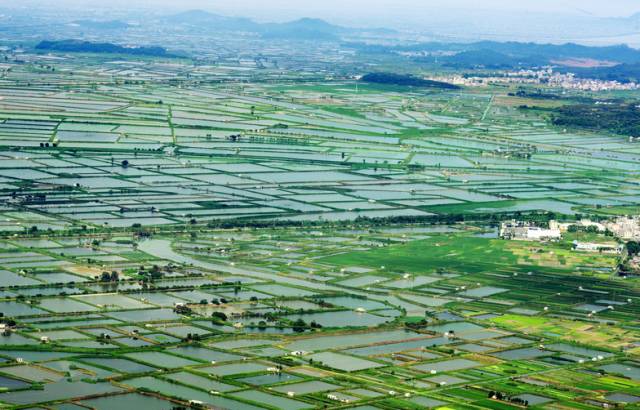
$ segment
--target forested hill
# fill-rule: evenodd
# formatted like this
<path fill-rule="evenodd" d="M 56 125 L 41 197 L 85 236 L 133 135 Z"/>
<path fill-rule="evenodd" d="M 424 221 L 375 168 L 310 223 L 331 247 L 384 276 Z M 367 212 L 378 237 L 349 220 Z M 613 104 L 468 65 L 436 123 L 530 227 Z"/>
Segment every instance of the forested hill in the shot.
<path fill-rule="evenodd" d="M 609 103 L 605 104 L 581 104 L 564 106 L 557 109 L 552 115 L 552 121 L 554 125 L 566 127 L 581 128 L 599 132 L 603 131 L 631 137 L 640 137 L 640 110 L 636 104 L 616 103 Z"/>
<path fill-rule="evenodd" d="M 43 41 L 36 45 L 36 50 L 47 51 L 70 52 L 98 53 L 119 54 L 145 56 L 168 57 L 176 57 L 175 55 L 168 53 L 165 48 L 157 46 L 134 47 L 117 45 L 112 43 L 98 43 L 86 41 L 72 40 L 62 40 L 60 41 Z"/>
<path fill-rule="evenodd" d="M 459 89 L 461 87 L 449 83 L 430 80 L 426 80 L 421 78 L 409 75 L 404 75 L 392 73 L 370 73 L 365 75 L 361 79 L 363 82 L 379 84 L 425 88 L 455 89 Z"/>

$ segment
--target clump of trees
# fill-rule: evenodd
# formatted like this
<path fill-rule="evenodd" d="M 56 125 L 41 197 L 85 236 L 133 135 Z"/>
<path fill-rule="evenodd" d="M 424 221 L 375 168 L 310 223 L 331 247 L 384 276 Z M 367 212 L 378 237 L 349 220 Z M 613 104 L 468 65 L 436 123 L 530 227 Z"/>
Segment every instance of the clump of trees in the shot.
<path fill-rule="evenodd" d="M 488 394 L 488 398 L 501 401 L 505 401 L 527 407 L 529 404 L 528 400 L 526 400 L 516 397 L 511 397 L 502 393 L 498 391 L 490 391 Z"/>
<path fill-rule="evenodd" d="M 586 68 L 571 67 L 570 71 L 580 78 L 587 78 L 608 81 L 616 81 L 623 83 L 638 82 L 640 79 L 640 63 L 624 63 L 611 67 L 584 67 Z"/>
<path fill-rule="evenodd" d="M 226 322 L 228 319 L 227 315 L 225 313 L 218 311 L 214 312 L 213 312 L 211 316 L 214 322 Z"/>
<path fill-rule="evenodd" d="M 301 333 L 308 329 L 314 330 L 323 328 L 322 327 L 322 325 L 314 321 L 313 321 L 308 324 L 301 318 L 300 318 L 293 322 L 292 327 L 293 330 L 298 333 Z"/>
<path fill-rule="evenodd" d="M 638 265 L 632 260 L 640 254 L 640 243 L 636 241 L 630 241 L 625 244 L 625 248 L 627 256 L 622 262 L 618 264 L 618 275 L 622 277 L 628 276 L 628 275 L 638 271 Z"/>
<path fill-rule="evenodd" d="M 529 90 L 521 88 L 514 93 L 508 93 L 509 96 L 515 96 L 523 98 L 542 99 L 546 99 L 555 100 L 563 98 L 559 95 L 550 93 L 547 93 L 540 89 L 533 90 Z"/>
<path fill-rule="evenodd" d="M 138 275 L 142 277 L 142 282 L 152 282 L 156 280 L 161 279 L 164 275 L 163 271 L 158 265 L 154 265 L 147 271 L 144 266 L 139 267 Z"/>
<path fill-rule="evenodd" d="M 305 331 L 307 327 L 307 323 L 302 319 L 300 318 L 293 322 L 293 324 L 292 329 L 296 332 L 301 333 Z"/>
<path fill-rule="evenodd" d="M 174 307 L 173 311 L 177 314 L 185 316 L 190 316 L 193 314 L 193 310 L 188 306 L 183 304 L 179 304 Z"/>
<path fill-rule="evenodd" d="M 627 253 L 629 257 L 633 257 L 637 256 L 640 252 L 640 243 L 639 243 L 635 241 L 628 241 L 625 246 Z"/>
<path fill-rule="evenodd" d="M 636 104 L 616 103 L 607 103 L 605 104 L 580 104 L 564 106 L 557 108 L 551 116 L 552 122 L 555 125 L 565 127 L 574 127 L 598 131 L 605 131 L 620 135 L 635 137 L 640 136 L 640 109 Z"/>
<path fill-rule="evenodd" d="M 119 280 L 119 275 L 117 271 L 113 271 L 111 272 L 104 271 L 101 275 L 99 281 L 105 283 L 109 283 L 118 282 Z"/>
<path fill-rule="evenodd" d="M 135 46 L 137 47 L 123 46 L 106 42 L 95 42 L 76 40 L 67 40 L 49 41 L 45 40 L 36 45 L 36 50 L 49 51 L 93 53 L 123 54 L 141 56 L 169 57 L 172 58 L 176 56 L 169 53 L 165 48 L 157 46 Z"/>
<path fill-rule="evenodd" d="M 371 73 L 364 75 L 361 79 L 363 82 L 386 85 L 405 86 L 425 88 L 456 89 L 461 87 L 444 82 L 423 79 L 415 76 L 380 72 L 378 73 Z"/>

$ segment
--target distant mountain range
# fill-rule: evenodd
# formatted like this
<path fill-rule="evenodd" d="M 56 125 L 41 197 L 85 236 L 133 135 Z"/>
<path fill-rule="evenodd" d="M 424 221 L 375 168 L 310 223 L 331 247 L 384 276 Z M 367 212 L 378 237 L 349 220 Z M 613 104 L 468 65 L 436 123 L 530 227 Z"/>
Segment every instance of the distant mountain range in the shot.
<path fill-rule="evenodd" d="M 640 50 L 623 45 L 597 47 L 593 46 L 586 46 L 572 43 L 560 44 L 546 44 L 519 42 L 480 41 L 471 43 L 455 43 L 435 42 L 417 43 L 405 45 L 388 46 L 363 43 L 352 43 L 346 44 L 362 52 L 381 53 L 396 53 L 400 52 L 422 54 L 439 54 L 438 60 L 456 66 L 499 68 L 520 66 L 561 64 L 562 60 L 581 59 L 588 59 L 615 64 L 640 62 Z"/>
<path fill-rule="evenodd" d="M 485 41 L 469 42 L 445 40 L 410 44 L 390 41 L 405 38 L 401 33 L 386 29 L 365 29 L 340 26 L 315 18 L 304 18 L 282 23 L 260 23 L 249 18 L 224 16 L 201 10 L 191 10 L 176 14 L 153 17 L 133 25 L 121 20 L 77 20 L 65 24 L 81 28 L 68 36 L 82 39 L 86 30 L 94 30 L 96 35 L 108 34 L 118 36 L 125 30 L 144 30 L 148 28 L 166 27 L 168 31 L 195 32 L 205 35 L 214 35 L 218 32 L 236 32 L 251 33 L 266 40 L 307 41 L 327 41 L 338 42 L 344 47 L 354 49 L 362 54 L 402 54 L 416 62 L 462 70 L 535 68 L 552 65 L 561 71 L 569 71 L 583 77 L 616 80 L 624 82 L 640 81 L 640 50 L 625 45 L 605 46 L 588 46 L 572 43 L 559 44 L 510 41 Z M 69 52 L 113 53 L 166 57 L 175 57 L 162 47 L 130 47 L 107 43 L 94 43 L 75 40 L 45 41 L 36 46 L 38 50 Z M 583 23 L 594 23 L 593 32 L 614 26 L 632 33 L 635 26 L 640 37 L 640 13 L 628 17 L 603 19 L 583 16 L 577 20 Z M 384 42 L 370 42 L 373 33 L 384 36 Z"/>
<path fill-rule="evenodd" d="M 489 39 L 497 41 L 520 40 L 543 42 L 576 42 L 588 44 L 603 44 L 617 42 L 640 41 L 640 13 L 628 17 L 612 18 L 602 18 L 582 15 L 569 18 L 563 15 L 534 13 L 513 15 L 509 14 L 463 13 L 444 17 L 435 13 L 419 19 L 417 15 L 407 17 L 414 23 L 402 25 L 403 31 L 408 30 L 415 34 L 425 35 L 438 41 L 463 43 L 475 39 Z M 400 33 L 390 28 L 355 28 L 333 24 L 321 19 L 307 17 L 283 23 L 261 23 L 246 17 L 225 16 L 202 10 L 190 10 L 175 14 L 160 16 L 156 15 L 142 18 L 137 15 L 133 18 L 140 20 L 140 26 L 173 28 L 204 33 L 213 33 L 223 31 L 253 33 L 266 39 L 307 40 L 320 40 L 333 41 L 356 37 L 360 34 L 392 35 Z M 132 27 L 128 22 L 120 20 L 77 20 L 70 23 L 84 29 L 98 32 L 124 30 Z M 397 27 L 397 23 L 392 18 L 387 24 Z"/>
<path fill-rule="evenodd" d="M 560 45 L 514 42 L 481 41 L 473 43 L 448 43 L 432 42 L 398 46 L 386 46 L 361 43 L 351 43 L 345 45 L 357 50 L 361 53 L 384 54 L 408 53 L 415 62 L 431 64 L 462 70 L 491 69 L 489 70 L 529 69 L 547 66 L 552 66 L 561 71 L 572 72 L 581 77 L 613 80 L 627 82 L 640 80 L 640 50 L 623 45 L 598 47 L 586 46 L 570 43 Z"/>
<path fill-rule="evenodd" d="M 614 66 L 619 64 L 640 63 L 640 50 L 621 45 L 617 46 L 595 47 L 584 46 L 570 43 L 560 45 L 510 42 L 503 43 L 499 42 L 484 41 L 467 45 L 465 50 L 455 55 L 441 59 L 444 64 L 456 68 L 508 68 L 546 66 L 551 65 L 569 67 Z"/>
<path fill-rule="evenodd" d="M 238 17 L 228 17 L 215 14 L 200 10 L 191 10 L 160 18 L 161 21 L 170 24 L 196 26 L 202 28 L 208 28 L 227 31 L 256 31 L 259 26 L 259 24 L 248 18 Z"/>
<path fill-rule="evenodd" d="M 191 10 L 180 13 L 163 17 L 161 21 L 168 24 L 188 26 L 202 30 L 221 31 L 241 31 L 255 33 L 266 39 L 318 40 L 336 41 L 341 39 L 343 35 L 361 32 L 394 33 L 394 30 L 384 29 L 361 29 L 344 27 L 331 24 L 321 19 L 311 18 L 302 18 L 294 21 L 282 23 L 258 23 L 248 18 L 238 17 L 228 17 L 200 10 Z"/>
<path fill-rule="evenodd" d="M 295 38 L 303 40 L 339 40 L 341 35 L 354 31 L 353 29 L 349 29 L 342 27 L 333 25 L 321 19 L 304 18 L 295 21 L 278 24 L 274 23 L 261 25 L 262 30 L 261 33 L 264 38 L 281 38 L 279 39 Z"/>
<path fill-rule="evenodd" d="M 473 43 L 447 43 L 433 42 L 396 46 L 375 45 L 364 43 L 343 43 L 344 46 L 354 49 L 363 54 L 408 54 L 410 59 L 417 63 L 422 63 L 460 70 L 504 70 L 533 69 L 551 66 L 557 71 L 573 73 L 579 77 L 623 82 L 640 82 L 640 50 L 623 45 L 596 47 L 569 43 L 560 45 L 516 42 L 481 41 Z"/>

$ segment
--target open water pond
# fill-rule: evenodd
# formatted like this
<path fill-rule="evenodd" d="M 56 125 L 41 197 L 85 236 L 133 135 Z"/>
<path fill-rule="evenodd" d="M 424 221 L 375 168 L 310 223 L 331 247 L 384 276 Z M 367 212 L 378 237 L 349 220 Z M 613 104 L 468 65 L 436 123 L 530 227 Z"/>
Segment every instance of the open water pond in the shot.
<path fill-rule="evenodd" d="M 286 373 L 271 373 L 269 374 L 254 376 L 238 379 L 236 380 L 250 385 L 259 386 L 277 384 L 281 383 L 298 381 L 303 378 L 290 374 Z"/>
<path fill-rule="evenodd" d="M 0 389 L 13 390 L 27 388 L 31 386 L 31 384 L 24 381 L 7 377 L 1 376 L 0 377 Z"/>
<path fill-rule="evenodd" d="M 110 410 L 114 409 L 123 410 L 139 410 L 143 409 L 164 410 L 170 410 L 175 408 L 173 403 L 150 396 L 134 393 L 129 394 L 103 397 L 88 400 L 84 400 L 80 403 L 96 410 Z"/>
<path fill-rule="evenodd" d="M 307 324 L 313 321 L 320 324 L 324 327 L 374 327 L 391 320 L 390 318 L 378 316 L 367 313 L 361 313 L 353 311 L 344 311 L 342 312 L 323 312 L 317 313 L 289 315 L 287 318 L 293 321 L 300 319 L 304 320 Z"/>
<path fill-rule="evenodd" d="M 200 363 L 175 356 L 160 352 L 155 352 L 139 352 L 126 354 L 125 356 L 137 361 L 140 361 L 152 365 L 156 365 L 167 368 L 176 368 L 196 365 Z"/>
<path fill-rule="evenodd" d="M 510 350 L 494 353 L 492 355 L 501 359 L 506 360 L 528 360 L 551 355 L 553 354 L 552 352 L 541 350 L 537 348 L 523 348 L 519 349 Z"/>
<path fill-rule="evenodd" d="M 340 386 L 322 381 L 317 380 L 313 381 L 289 384 L 282 386 L 274 387 L 273 390 L 283 393 L 293 392 L 294 394 L 298 394 L 302 395 L 311 393 L 315 393 L 328 391 L 341 388 Z"/>
<path fill-rule="evenodd" d="M 209 349 L 193 346 L 182 346 L 166 350 L 167 352 L 193 359 L 209 362 L 221 362 L 237 360 L 241 359 L 243 356 Z"/>
<path fill-rule="evenodd" d="M 211 366 L 197 369 L 197 371 L 201 372 L 205 372 L 221 377 L 245 373 L 263 372 L 267 370 L 269 366 L 265 365 L 261 363 L 253 362 L 246 362 L 242 363 L 227 364 L 218 366 Z"/>
<path fill-rule="evenodd" d="M 620 374 L 634 380 L 640 380 L 640 367 L 635 366 L 627 363 L 618 363 L 614 364 L 610 364 L 599 367 L 609 373 Z"/>
<path fill-rule="evenodd" d="M 62 380 L 57 382 L 44 384 L 42 390 L 30 390 L 18 391 L 0 394 L 0 401 L 20 405 L 48 402 L 66 399 L 76 397 L 82 397 L 112 393 L 121 392 L 121 388 L 112 385 L 108 383 L 102 383 L 70 382 Z"/>
<path fill-rule="evenodd" d="M 316 407 L 310 404 L 288 398 L 277 396 L 259 391 L 253 390 L 246 390 L 238 393 L 233 393 L 232 396 L 251 401 L 251 402 L 268 404 L 270 406 L 285 410 L 298 410 Z"/>
<path fill-rule="evenodd" d="M 345 335 L 329 336 L 318 336 L 297 340 L 290 343 L 286 348 L 292 351 L 314 351 L 330 349 L 339 346 L 346 348 L 354 346 L 359 346 L 380 343 L 388 343 L 397 342 L 409 339 L 421 337 L 422 335 L 414 332 L 402 330 L 393 330 L 391 331 L 368 332 Z"/>
<path fill-rule="evenodd" d="M 608 352 L 576 346 L 560 343 L 547 345 L 546 348 L 551 350 L 569 353 L 590 358 L 601 356 L 605 358 L 611 357 L 614 355 Z"/>
<path fill-rule="evenodd" d="M 127 380 L 126 384 L 138 388 L 143 387 L 152 391 L 156 391 L 169 396 L 179 397 L 185 400 L 198 400 L 218 408 L 238 410 L 257 410 L 263 408 L 250 405 L 215 395 L 199 390 L 162 380 L 149 377 L 136 378 L 138 379 Z"/>
<path fill-rule="evenodd" d="M 140 373 L 149 372 L 155 370 L 155 367 L 153 367 L 135 362 L 130 360 L 118 358 L 113 358 L 109 357 L 101 358 L 97 357 L 95 358 L 82 358 L 81 360 L 85 362 L 119 371 L 130 373 Z"/>
<path fill-rule="evenodd" d="M 412 366 L 412 368 L 418 370 L 431 373 L 436 372 L 444 372 L 453 371 L 471 368 L 476 367 L 482 365 L 475 361 L 470 360 L 466 359 L 452 359 L 438 362 L 428 363 Z"/>
<path fill-rule="evenodd" d="M 64 299 L 60 298 L 53 299 L 41 299 L 39 306 L 47 310 L 51 311 L 55 313 L 64 313 L 87 312 L 96 311 L 99 309 L 94 306 L 67 298 Z"/>
<path fill-rule="evenodd" d="M 350 372 L 373 368 L 379 367 L 383 367 L 384 365 L 376 362 L 343 354 L 331 352 L 324 352 L 322 353 L 318 353 L 310 356 L 315 362 L 319 362 L 326 366 L 336 369 Z"/>
<path fill-rule="evenodd" d="M 368 299 L 345 296 L 326 298 L 325 297 L 324 301 L 338 306 L 346 307 L 351 309 L 355 309 L 362 308 L 366 310 L 386 309 L 388 306 L 381 302 L 376 301 Z"/>
<path fill-rule="evenodd" d="M 207 391 L 226 392 L 240 389 L 239 387 L 224 383 L 205 377 L 186 372 L 173 373 L 162 377 L 178 382 L 187 385 L 199 388 Z"/>

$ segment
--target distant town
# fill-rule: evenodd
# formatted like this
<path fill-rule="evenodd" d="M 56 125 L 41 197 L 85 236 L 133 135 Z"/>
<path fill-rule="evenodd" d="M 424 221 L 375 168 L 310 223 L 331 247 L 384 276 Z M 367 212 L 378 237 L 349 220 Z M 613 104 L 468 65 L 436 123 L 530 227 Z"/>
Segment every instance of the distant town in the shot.
<path fill-rule="evenodd" d="M 529 69 L 504 72 L 479 76 L 455 74 L 447 75 L 428 76 L 428 80 L 448 82 L 452 84 L 473 87 L 481 87 L 496 84 L 537 85 L 542 85 L 560 89 L 599 92 L 604 91 L 628 91 L 640 89 L 640 84 L 632 81 L 623 83 L 615 80 L 602 80 L 577 77 L 574 73 L 563 73 L 557 72 L 552 68 L 545 68 L 537 70 Z"/>

